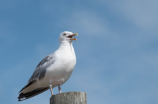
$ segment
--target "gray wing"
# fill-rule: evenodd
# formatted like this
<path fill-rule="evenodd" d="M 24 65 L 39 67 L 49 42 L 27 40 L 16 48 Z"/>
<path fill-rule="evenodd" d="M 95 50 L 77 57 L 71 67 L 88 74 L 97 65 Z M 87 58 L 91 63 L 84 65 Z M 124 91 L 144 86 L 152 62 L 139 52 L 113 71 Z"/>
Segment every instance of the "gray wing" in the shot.
<path fill-rule="evenodd" d="M 29 80 L 26 86 L 23 87 L 20 91 L 20 92 L 24 89 L 31 85 L 35 82 L 43 78 L 45 75 L 47 68 L 55 62 L 55 59 L 54 54 L 53 54 L 46 56 L 37 66 L 33 74 Z"/>
<path fill-rule="evenodd" d="M 34 81 L 32 82 L 42 79 L 45 75 L 47 68 L 55 62 L 55 59 L 54 54 L 52 54 L 47 56 L 37 65 L 37 66 L 33 74 L 29 80 L 28 83 Z"/>

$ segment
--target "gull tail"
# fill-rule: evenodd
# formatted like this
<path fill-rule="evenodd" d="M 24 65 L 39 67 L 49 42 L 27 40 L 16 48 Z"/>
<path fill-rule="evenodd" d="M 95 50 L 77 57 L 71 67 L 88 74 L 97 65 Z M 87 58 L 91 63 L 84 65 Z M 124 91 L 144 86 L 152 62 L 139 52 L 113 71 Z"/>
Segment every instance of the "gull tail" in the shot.
<path fill-rule="evenodd" d="M 41 93 L 49 89 L 48 87 L 44 88 L 39 88 L 34 90 L 27 93 L 24 93 L 20 92 L 18 99 L 18 101 L 22 101 L 32 97 Z"/>

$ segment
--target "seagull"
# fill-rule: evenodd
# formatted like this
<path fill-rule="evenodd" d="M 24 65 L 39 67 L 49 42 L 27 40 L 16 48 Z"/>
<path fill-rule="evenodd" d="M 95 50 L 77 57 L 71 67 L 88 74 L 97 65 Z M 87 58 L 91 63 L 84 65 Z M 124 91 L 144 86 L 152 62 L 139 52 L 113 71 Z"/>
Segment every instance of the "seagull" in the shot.
<path fill-rule="evenodd" d="M 21 101 L 22 101 L 37 95 L 49 89 L 50 89 L 51 94 L 53 97 L 53 93 L 52 89 L 57 86 L 58 86 L 58 90 L 60 94 L 61 92 L 61 88 L 60 86 L 66 82 L 70 77 L 75 67 L 76 63 L 76 57 L 75 52 L 73 46 L 73 40 L 77 40 L 78 39 L 72 37 L 79 35 L 77 33 L 73 33 L 68 31 L 65 31 L 60 34 L 59 39 L 60 45 L 58 49 L 53 53 L 45 57 L 37 66 L 33 74 L 26 85 L 20 90 L 18 100 Z"/>

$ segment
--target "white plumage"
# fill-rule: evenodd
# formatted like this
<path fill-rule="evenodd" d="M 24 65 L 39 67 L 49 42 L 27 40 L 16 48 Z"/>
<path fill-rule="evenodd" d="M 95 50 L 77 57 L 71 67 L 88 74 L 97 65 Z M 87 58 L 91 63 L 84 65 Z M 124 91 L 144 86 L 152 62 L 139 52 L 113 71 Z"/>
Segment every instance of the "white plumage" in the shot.
<path fill-rule="evenodd" d="M 61 33 L 59 38 L 60 44 L 59 48 L 54 53 L 47 56 L 38 64 L 33 74 L 29 80 L 26 86 L 24 86 L 20 92 L 18 99 L 21 101 L 27 99 L 43 92 L 49 89 L 50 87 L 51 93 L 53 96 L 52 88 L 58 86 L 59 91 L 61 94 L 61 90 L 60 85 L 61 85 L 67 81 L 70 77 L 76 64 L 76 57 L 74 49 L 72 44 L 73 40 L 75 40 L 77 39 L 72 37 L 77 35 L 78 34 L 66 31 Z"/>

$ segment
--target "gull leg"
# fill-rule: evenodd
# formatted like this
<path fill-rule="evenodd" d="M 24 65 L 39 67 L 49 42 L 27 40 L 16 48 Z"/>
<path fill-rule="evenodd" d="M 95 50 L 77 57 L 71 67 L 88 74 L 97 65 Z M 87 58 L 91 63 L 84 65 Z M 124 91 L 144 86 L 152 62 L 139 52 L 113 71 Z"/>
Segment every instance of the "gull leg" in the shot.
<path fill-rule="evenodd" d="M 49 86 L 51 93 L 52 97 L 53 95 L 52 87 L 51 82 Z"/>
<path fill-rule="evenodd" d="M 59 93 L 61 93 L 61 88 L 59 84 L 58 89 Z"/>

